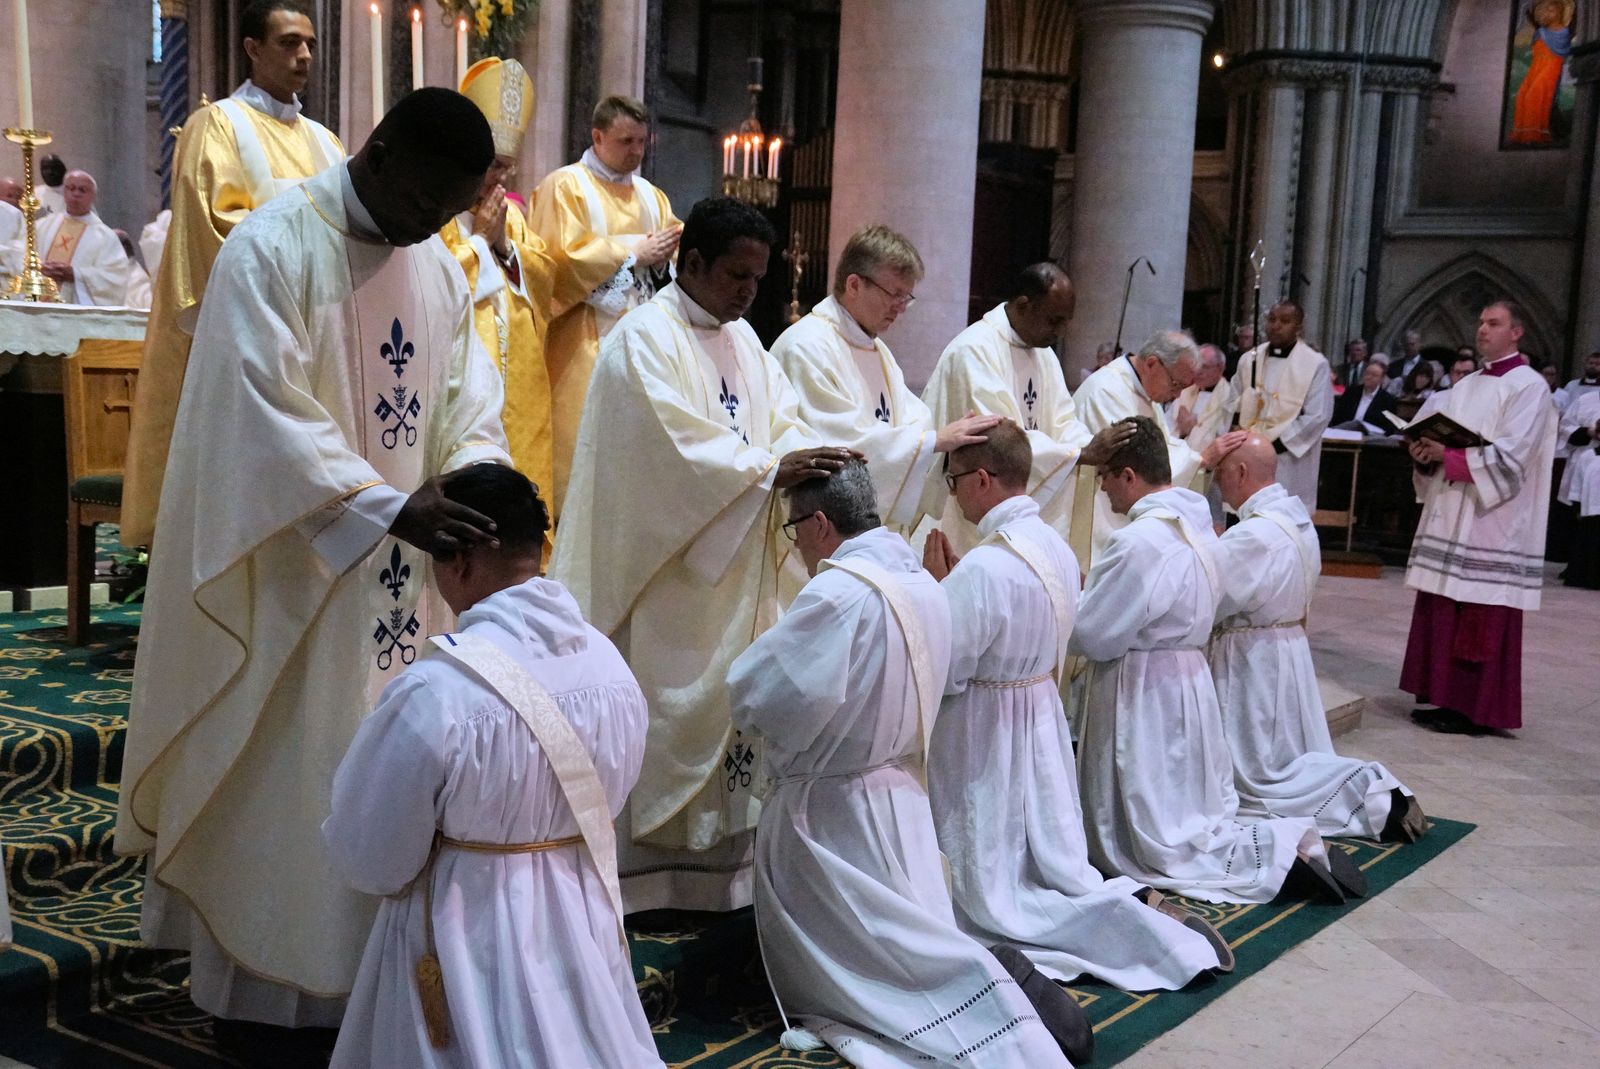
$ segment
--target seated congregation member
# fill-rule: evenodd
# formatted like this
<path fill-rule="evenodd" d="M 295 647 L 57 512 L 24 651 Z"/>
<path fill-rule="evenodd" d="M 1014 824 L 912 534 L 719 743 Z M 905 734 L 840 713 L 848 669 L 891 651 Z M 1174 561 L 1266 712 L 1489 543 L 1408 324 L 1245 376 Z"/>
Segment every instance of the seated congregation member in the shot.
<path fill-rule="evenodd" d="M 1220 553 L 1207 504 L 1197 493 L 1171 485 L 1167 435 L 1149 418 L 1134 417 L 1135 436 L 1100 467 L 1100 480 L 1114 510 L 1129 521 L 1112 534 L 1089 573 L 1068 649 L 1089 659 L 1082 688 L 1074 688 L 1080 783 L 1090 858 L 1098 868 L 1207 902 L 1267 902 L 1284 890 L 1315 889 L 1335 900 L 1364 892 L 1364 880 L 1344 853 L 1327 850 L 1309 817 L 1240 822 L 1229 753 L 1205 651 L 1222 588 Z M 1207 464 L 1238 441 L 1230 434 L 1213 442 Z"/>
<path fill-rule="evenodd" d="M 941 849 L 948 860 L 957 924 L 980 942 L 1016 944 L 1047 976 L 1065 981 L 1086 973 L 1129 990 L 1178 989 L 1206 970 L 1232 967 L 1232 952 L 1214 928 L 1127 877 L 1104 878 L 1089 864 L 1071 745 L 1057 683 L 1077 606 L 1080 572 L 1068 545 L 1039 515 L 1039 505 L 1025 493 L 1032 457 L 1026 434 L 1008 420 L 989 431 L 986 442 L 957 449 L 949 457 L 954 499 L 984 540 L 958 560 L 937 529 L 927 539 L 923 561 L 950 599 L 953 640 L 950 669 L 929 749 L 929 795 Z"/>
<path fill-rule="evenodd" d="M 331 857 L 352 887 L 383 899 L 362 960 L 332 1063 L 339 1068 L 578 1066 L 612 1069 L 660 1067 L 623 942 L 612 823 L 640 770 L 647 719 L 644 695 L 615 647 L 584 620 L 569 592 L 539 574 L 548 517 L 545 504 L 527 478 L 507 466 L 480 464 L 451 474 L 442 487 L 447 496 L 493 520 L 499 541 L 444 555 L 433 568 L 440 592 L 459 617 L 458 629 L 386 687 L 373 713 L 364 720 L 334 778 L 330 815 L 322 827 Z M 426 963 L 435 968 L 436 984 L 418 979 Z"/>
<path fill-rule="evenodd" d="M 901 537 L 880 525 L 876 492 L 865 464 L 854 461 L 837 473 L 789 489 L 787 526 L 812 577 L 786 614 L 734 661 L 729 678 L 735 726 L 766 740 L 766 774 L 772 778 L 756 839 L 755 905 L 761 948 L 779 1006 L 815 1033 L 785 1032 L 785 1044 L 802 1050 L 819 1038 L 856 1066 L 962 1065 L 1068 1067 L 1053 1033 L 1077 1045 L 1089 1043 L 1088 1024 L 1069 996 L 1040 974 L 1013 948 L 1000 948 L 1007 964 L 956 928 L 922 776 L 927 744 L 950 659 L 951 619 L 945 594 Z"/>
<path fill-rule="evenodd" d="M 1217 463 L 1217 480 L 1225 502 L 1237 512 L 1241 521 L 1220 535 L 1222 589 L 1209 656 L 1233 767 L 1240 814 L 1246 818 L 1311 817 L 1323 835 L 1346 835 L 1391 841 L 1415 841 L 1425 831 L 1425 819 L 1414 795 L 1380 764 L 1341 757 L 1334 751 L 1304 626 L 1322 563 L 1316 532 L 1302 502 L 1276 482 L 1277 457 L 1269 441 L 1252 433 Z"/>
<path fill-rule="evenodd" d="M 1396 400 L 1384 387 L 1386 366 L 1377 360 L 1370 360 L 1365 365 L 1360 382 L 1335 399 L 1331 421 L 1332 426 L 1343 427 L 1347 424 L 1358 423 L 1363 433 L 1390 433 L 1392 428 L 1382 414 L 1393 409 Z"/>

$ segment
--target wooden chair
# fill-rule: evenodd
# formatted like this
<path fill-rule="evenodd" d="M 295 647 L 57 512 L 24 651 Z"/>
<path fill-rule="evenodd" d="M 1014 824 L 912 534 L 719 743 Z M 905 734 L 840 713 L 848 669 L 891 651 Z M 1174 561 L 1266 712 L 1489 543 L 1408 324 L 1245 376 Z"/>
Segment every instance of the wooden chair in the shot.
<path fill-rule="evenodd" d="M 85 340 L 74 354 L 62 363 L 69 491 L 67 544 L 68 640 L 74 647 L 88 643 L 90 630 L 90 591 L 96 560 L 95 528 L 99 523 L 117 523 L 120 519 L 124 461 L 130 428 L 132 406 L 142 347 L 138 341 Z"/>

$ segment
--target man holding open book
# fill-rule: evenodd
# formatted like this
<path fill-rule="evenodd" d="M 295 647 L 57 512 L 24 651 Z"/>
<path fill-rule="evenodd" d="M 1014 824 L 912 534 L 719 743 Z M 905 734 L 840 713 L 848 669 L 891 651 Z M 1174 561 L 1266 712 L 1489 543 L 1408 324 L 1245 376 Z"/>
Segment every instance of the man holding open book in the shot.
<path fill-rule="evenodd" d="M 1405 431 L 1414 465 L 1414 481 L 1424 508 L 1412 549 L 1405 582 L 1418 591 L 1400 685 L 1424 703 L 1411 714 L 1418 723 L 1444 733 L 1483 734 L 1521 727 L 1521 648 L 1523 611 L 1539 609 L 1556 415 L 1544 380 L 1517 350 L 1524 328 L 1524 312 L 1511 301 L 1497 301 L 1482 310 L 1476 339 L 1485 367 L 1431 397 Z"/>

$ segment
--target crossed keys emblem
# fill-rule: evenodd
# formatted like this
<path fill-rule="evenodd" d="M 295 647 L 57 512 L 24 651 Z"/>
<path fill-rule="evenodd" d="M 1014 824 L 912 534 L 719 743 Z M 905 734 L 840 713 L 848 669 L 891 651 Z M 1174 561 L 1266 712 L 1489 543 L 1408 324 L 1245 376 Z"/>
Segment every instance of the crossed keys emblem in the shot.
<path fill-rule="evenodd" d="M 412 343 L 404 340 L 402 326 L 396 317 L 392 322 L 390 340 L 380 345 L 380 354 L 392 367 L 398 379 L 402 376 L 408 363 L 416 354 Z"/>
<path fill-rule="evenodd" d="M 726 787 L 729 792 L 733 792 L 739 787 L 749 788 L 752 780 L 752 767 L 755 757 L 754 747 L 743 741 L 740 733 L 735 732 L 736 740 L 731 749 L 725 752 L 723 768 L 728 774 Z"/>
<path fill-rule="evenodd" d="M 377 655 L 377 666 L 380 671 L 388 671 L 392 665 L 395 649 L 399 650 L 402 663 L 408 665 L 416 659 L 416 645 L 405 641 L 416 636 L 421 627 L 414 612 L 408 615 L 403 607 L 396 607 L 389 611 L 387 622 L 380 617 L 373 637 L 376 643 L 384 647 Z"/>
<path fill-rule="evenodd" d="M 420 401 L 416 393 L 402 386 L 395 386 L 391 392 L 391 398 L 380 395 L 373 411 L 376 416 L 387 424 L 393 421 L 393 426 L 387 426 L 381 433 L 380 438 L 384 448 L 391 450 L 396 449 L 403 431 L 405 443 L 408 447 L 416 446 L 417 428 L 414 422 L 421 414 Z"/>

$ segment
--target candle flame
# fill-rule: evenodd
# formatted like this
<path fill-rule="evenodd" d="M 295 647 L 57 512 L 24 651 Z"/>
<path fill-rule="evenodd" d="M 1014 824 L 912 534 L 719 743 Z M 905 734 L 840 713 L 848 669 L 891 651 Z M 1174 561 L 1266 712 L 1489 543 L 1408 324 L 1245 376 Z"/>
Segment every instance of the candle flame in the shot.
<path fill-rule="evenodd" d="M 420 10 L 416 8 L 411 8 L 411 18 L 414 23 L 420 23 L 421 19 L 421 14 Z"/>
<path fill-rule="evenodd" d="M 369 9 L 372 15 L 377 16 L 380 14 L 380 9 L 378 4 L 376 2 L 369 4 Z"/>
<path fill-rule="evenodd" d="M 467 28 L 467 21 L 464 17 L 458 20 L 457 27 L 458 31 L 465 32 Z"/>
<path fill-rule="evenodd" d="M 783 143 L 782 137 L 779 138 L 775 138 L 771 143 L 770 147 L 775 150 L 780 148 Z"/>

